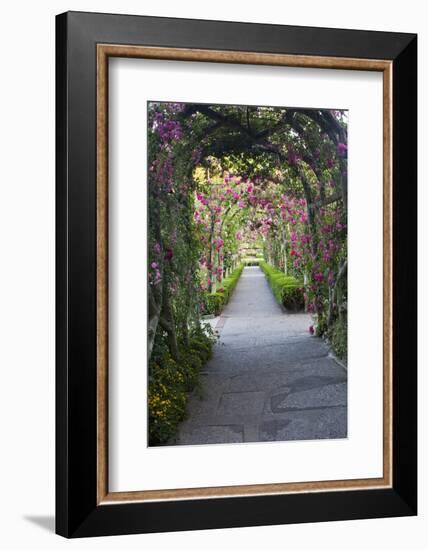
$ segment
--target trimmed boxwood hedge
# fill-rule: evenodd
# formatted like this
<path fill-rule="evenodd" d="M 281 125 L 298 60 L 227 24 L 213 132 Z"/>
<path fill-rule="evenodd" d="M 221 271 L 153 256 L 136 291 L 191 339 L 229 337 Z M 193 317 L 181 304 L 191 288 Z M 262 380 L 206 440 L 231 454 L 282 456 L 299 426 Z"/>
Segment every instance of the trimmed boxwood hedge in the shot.
<path fill-rule="evenodd" d="M 288 310 L 297 311 L 304 309 L 304 284 L 291 276 L 287 276 L 281 271 L 264 261 L 260 261 L 259 265 L 265 275 L 275 297 L 278 302 Z"/>
<path fill-rule="evenodd" d="M 204 298 L 205 306 L 205 313 L 210 314 L 219 315 L 224 307 L 228 302 L 235 287 L 243 270 L 244 265 L 242 264 L 237 268 L 227 277 L 222 282 L 222 287 L 218 288 L 215 293 L 206 293 Z"/>
<path fill-rule="evenodd" d="M 223 294 L 216 292 L 214 293 L 206 293 L 204 297 L 204 303 L 205 307 L 204 309 L 204 313 L 207 314 L 219 315 L 224 306 L 225 302 L 225 298 Z"/>

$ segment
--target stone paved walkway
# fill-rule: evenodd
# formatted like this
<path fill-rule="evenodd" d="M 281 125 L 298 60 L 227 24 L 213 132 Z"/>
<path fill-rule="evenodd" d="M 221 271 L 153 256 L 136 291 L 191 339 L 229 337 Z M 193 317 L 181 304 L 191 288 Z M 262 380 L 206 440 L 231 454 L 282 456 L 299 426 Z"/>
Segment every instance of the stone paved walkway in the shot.
<path fill-rule="evenodd" d="M 214 349 L 213 357 L 202 371 L 200 388 L 194 390 L 189 401 L 187 418 L 180 426 L 175 444 L 192 445 L 197 444 L 341 438 L 347 437 L 347 372 L 328 356 L 328 348 L 322 340 L 309 334 L 308 328 L 312 321 L 308 314 L 286 314 L 277 304 L 262 272 L 258 267 L 246 267 L 234 292 L 218 323 L 220 338 Z"/>

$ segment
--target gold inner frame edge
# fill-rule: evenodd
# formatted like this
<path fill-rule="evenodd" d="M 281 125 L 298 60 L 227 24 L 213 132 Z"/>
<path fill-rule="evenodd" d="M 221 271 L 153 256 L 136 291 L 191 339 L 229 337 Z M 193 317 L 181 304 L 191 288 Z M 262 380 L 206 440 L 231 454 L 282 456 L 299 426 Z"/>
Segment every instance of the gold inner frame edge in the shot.
<path fill-rule="evenodd" d="M 104 505 L 116 503 L 168 500 L 233 497 L 259 495 L 384 488 L 392 486 L 392 316 L 392 99 L 392 62 L 384 60 L 371 60 L 356 58 L 346 58 L 230 51 L 121 45 L 117 44 L 97 44 L 97 130 L 96 134 L 97 168 L 96 185 L 97 211 L 96 215 L 97 233 L 96 253 L 97 257 L 97 366 L 97 505 Z M 383 73 L 383 476 L 379 478 L 297 482 L 196 488 L 151 490 L 141 490 L 125 492 L 109 492 L 108 485 L 108 61 L 109 57 L 124 57 L 171 60 L 266 65 L 294 67 L 377 71 Z"/>

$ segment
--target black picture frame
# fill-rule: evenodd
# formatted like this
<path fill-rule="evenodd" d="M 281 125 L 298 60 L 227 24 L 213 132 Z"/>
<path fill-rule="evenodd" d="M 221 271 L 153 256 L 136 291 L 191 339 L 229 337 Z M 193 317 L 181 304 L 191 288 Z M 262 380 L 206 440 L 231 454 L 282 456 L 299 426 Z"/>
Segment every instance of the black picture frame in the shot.
<path fill-rule="evenodd" d="M 409 34 L 134 16 L 73 12 L 67 12 L 56 17 L 56 383 L 56 533 L 66 537 L 76 537 L 342 520 L 416 515 L 417 511 L 417 297 L 416 293 L 417 269 L 417 35 Z M 96 73 L 96 47 L 99 43 L 320 56 L 392 61 L 393 97 L 392 120 L 392 182 L 392 258 L 393 266 L 392 317 L 393 481 L 391 488 L 329 491 L 221 498 L 97 504 L 97 470 L 96 271 L 96 178 L 97 164 Z"/>

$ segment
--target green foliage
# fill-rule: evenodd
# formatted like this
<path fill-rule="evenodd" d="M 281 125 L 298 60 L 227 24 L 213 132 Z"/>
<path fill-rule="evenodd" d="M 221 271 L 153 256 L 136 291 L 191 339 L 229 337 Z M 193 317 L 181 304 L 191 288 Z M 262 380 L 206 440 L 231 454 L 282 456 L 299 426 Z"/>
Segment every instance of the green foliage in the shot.
<path fill-rule="evenodd" d="M 336 319 L 331 327 L 328 332 L 328 337 L 332 348 L 337 357 L 341 359 L 346 361 L 347 355 L 347 327 L 346 316 L 343 316 Z"/>
<path fill-rule="evenodd" d="M 186 405 L 188 398 L 188 394 L 197 384 L 199 371 L 211 356 L 215 339 L 210 328 L 192 330 L 187 346 L 184 342 L 180 343 L 179 360 L 174 360 L 166 349 L 161 347 L 153 353 L 149 366 L 149 381 L 148 402 L 149 424 L 149 439 L 150 445 L 157 445 L 165 443 L 175 435 L 178 423 L 185 417 Z"/>
<path fill-rule="evenodd" d="M 216 316 L 220 314 L 225 304 L 225 297 L 224 293 L 220 293 L 214 292 L 216 293 L 206 293 L 204 297 L 204 312 L 207 314 L 216 315 Z"/>
<path fill-rule="evenodd" d="M 225 295 L 226 304 L 229 300 L 235 288 L 244 268 L 244 264 L 242 264 L 234 270 L 231 274 L 222 281 L 222 289 L 218 289 L 218 292 L 221 292 L 222 290 Z"/>
<path fill-rule="evenodd" d="M 228 302 L 241 275 L 245 264 L 242 264 L 237 268 L 227 277 L 222 282 L 222 287 L 218 289 L 216 293 L 206 293 L 204 300 L 206 314 L 210 314 L 219 315 L 224 307 Z"/>
<path fill-rule="evenodd" d="M 179 367 L 169 354 L 165 354 L 161 359 L 161 363 L 151 361 L 150 366 L 149 388 L 148 395 L 149 431 L 149 440 L 151 445 L 159 444 L 167 441 L 175 432 L 177 425 L 184 417 L 186 403 L 185 380 L 184 376 Z"/>
<path fill-rule="evenodd" d="M 253 107 L 149 102 L 148 111 L 148 208 L 149 315 L 154 327 L 149 334 L 149 431 L 151 444 L 163 444 L 173 437 L 178 423 L 185 415 L 187 394 L 197 383 L 199 371 L 211 354 L 212 337 L 199 329 L 201 316 L 205 313 L 219 314 L 230 298 L 243 268 L 243 264 L 223 281 L 222 277 L 244 253 L 248 259 L 254 255 L 247 251 L 264 249 L 264 258 L 270 263 L 260 262 L 277 301 L 291 311 L 305 308 L 315 316 L 315 334 L 328 336 L 337 355 L 346 357 L 346 277 L 338 278 L 347 253 L 346 210 L 340 195 L 347 185 L 347 116 L 339 111 L 319 111 L 265 107 Z M 260 147 L 260 136 L 264 136 L 265 146 Z M 303 294 L 303 277 L 307 283 Z M 251 264 L 257 264 L 258 254 Z"/>
<path fill-rule="evenodd" d="M 265 274 L 276 300 L 287 309 L 294 311 L 302 310 L 304 307 L 303 283 L 291 276 L 286 276 L 284 273 L 270 265 L 264 261 L 261 261 L 259 265 Z"/>

